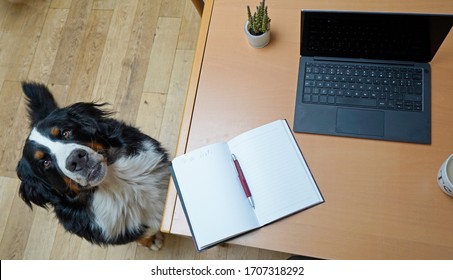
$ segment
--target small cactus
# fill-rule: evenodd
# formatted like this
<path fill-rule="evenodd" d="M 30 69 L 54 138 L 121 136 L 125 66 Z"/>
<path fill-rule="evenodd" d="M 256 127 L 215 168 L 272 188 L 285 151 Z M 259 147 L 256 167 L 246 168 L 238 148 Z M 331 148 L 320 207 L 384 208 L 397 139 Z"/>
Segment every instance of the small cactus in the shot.
<path fill-rule="evenodd" d="M 252 16 L 250 8 L 247 4 L 248 19 L 249 23 L 249 24 L 248 28 L 250 33 L 253 35 L 260 35 L 270 30 L 270 22 L 271 20 L 268 15 L 267 7 L 265 4 L 265 0 L 260 1 L 260 5 L 256 7 L 256 11 Z"/>

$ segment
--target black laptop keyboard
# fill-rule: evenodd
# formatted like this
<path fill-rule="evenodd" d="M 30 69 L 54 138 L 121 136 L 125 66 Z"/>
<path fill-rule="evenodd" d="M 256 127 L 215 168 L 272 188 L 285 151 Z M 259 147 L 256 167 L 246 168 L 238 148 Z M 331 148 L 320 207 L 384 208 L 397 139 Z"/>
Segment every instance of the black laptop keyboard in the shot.
<path fill-rule="evenodd" d="M 305 76 L 302 102 L 308 103 L 347 106 L 366 108 L 376 108 L 393 110 L 416 111 L 423 111 L 423 101 L 422 68 L 392 66 L 358 65 L 343 63 L 308 62 L 305 66 Z"/>

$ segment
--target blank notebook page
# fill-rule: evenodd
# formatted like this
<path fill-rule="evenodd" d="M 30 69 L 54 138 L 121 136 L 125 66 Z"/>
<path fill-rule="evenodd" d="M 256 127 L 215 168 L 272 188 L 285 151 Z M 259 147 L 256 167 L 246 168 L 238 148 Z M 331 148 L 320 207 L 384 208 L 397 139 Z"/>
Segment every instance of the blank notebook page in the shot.
<path fill-rule="evenodd" d="M 255 204 L 255 212 L 261 225 L 264 225 L 280 218 L 301 210 L 312 203 L 318 203 L 322 198 L 311 175 L 303 157 L 290 131 L 286 121 L 277 121 L 265 126 L 266 129 L 261 128 L 258 132 L 251 130 L 229 141 L 230 150 L 236 155 L 240 163 L 252 194 Z M 281 133 L 275 133 L 275 130 L 281 130 Z"/>
<path fill-rule="evenodd" d="M 178 182 L 185 206 L 189 215 L 190 222 L 199 246 L 203 246 L 217 241 L 220 239 L 246 231 L 258 226 L 258 222 L 248 201 L 243 199 L 245 196 L 239 181 L 231 159 L 231 154 L 226 143 L 218 143 L 201 148 L 194 151 L 187 155 L 181 156 L 173 160 L 172 164 L 178 176 Z"/>

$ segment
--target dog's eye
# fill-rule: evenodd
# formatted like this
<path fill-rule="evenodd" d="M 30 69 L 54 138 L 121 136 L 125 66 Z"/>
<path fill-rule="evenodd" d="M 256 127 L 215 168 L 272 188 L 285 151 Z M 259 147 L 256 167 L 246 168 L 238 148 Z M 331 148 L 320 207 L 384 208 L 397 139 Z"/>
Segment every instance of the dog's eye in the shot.
<path fill-rule="evenodd" d="M 46 160 L 42 160 L 41 165 L 42 163 L 42 167 L 45 169 L 48 169 L 50 166 L 52 162 L 51 160 L 47 159 Z"/>
<path fill-rule="evenodd" d="M 65 139 L 69 139 L 71 135 L 71 131 L 67 129 L 66 129 L 62 131 L 62 137 Z"/>

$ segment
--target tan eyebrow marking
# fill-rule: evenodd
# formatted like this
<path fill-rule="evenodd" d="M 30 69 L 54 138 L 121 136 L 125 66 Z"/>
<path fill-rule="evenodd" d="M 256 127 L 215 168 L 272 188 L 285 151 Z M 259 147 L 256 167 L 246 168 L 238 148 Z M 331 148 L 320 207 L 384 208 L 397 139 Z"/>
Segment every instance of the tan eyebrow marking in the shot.
<path fill-rule="evenodd" d="M 97 152 L 105 150 L 105 147 L 101 144 L 97 142 L 93 141 L 92 142 L 87 144 L 88 147 L 89 145 L 89 147 Z"/>
<path fill-rule="evenodd" d="M 44 156 L 44 152 L 43 152 L 39 150 L 34 153 L 34 158 L 37 160 L 39 160 L 43 158 Z"/>
<path fill-rule="evenodd" d="M 56 137 L 57 136 L 60 134 L 60 130 L 56 127 L 52 127 L 50 131 L 50 133 L 51 135 Z"/>

